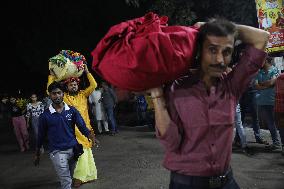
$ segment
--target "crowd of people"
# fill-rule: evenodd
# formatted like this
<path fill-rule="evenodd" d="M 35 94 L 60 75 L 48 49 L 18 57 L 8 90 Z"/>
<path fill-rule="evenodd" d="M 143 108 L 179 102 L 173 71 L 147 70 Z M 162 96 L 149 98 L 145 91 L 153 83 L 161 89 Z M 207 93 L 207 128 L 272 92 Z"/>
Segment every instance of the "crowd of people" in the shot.
<path fill-rule="evenodd" d="M 242 96 L 240 100 L 240 104 L 237 106 L 235 122 L 236 130 L 236 135 L 233 144 L 238 147 L 242 148 L 243 152 L 249 155 L 252 154 L 247 144 L 245 131 L 243 125 L 247 116 L 246 110 L 249 109 L 250 116 L 251 120 L 251 124 L 250 124 L 253 129 L 256 143 L 263 144 L 265 145 L 265 147 L 271 150 L 282 150 L 281 154 L 284 155 L 284 149 L 282 144 L 284 144 L 283 138 L 283 122 L 279 116 L 279 112 L 283 112 L 283 95 L 279 95 L 283 89 L 284 84 L 283 81 L 283 73 L 274 66 L 273 62 L 271 57 L 267 57 L 265 61 L 264 65 L 257 75 L 252 81 L 251 85 Z M 271 136 L 272 144 L 262 138 L 260 131 L 261 125 L 267 127 L 269 131 Z"/>
<path fill-rule="evenodd" d="M 25 100 L 22 95 L 9 96 L 7 95 L 2 96 L 1 103 L 1 119 L 6 120 L 5 126 L 9 125 L 8 120 L 10 119 L 21 153 L 29 150 L 36 151 L 35 160 L 35 165 L 39 165 L 41 155 L 46 151 L 50 151 L 50 158 L 60 179 L 62 188 L 70 188 L 72 183 L 73 187 L 78 187 L 84 183 L 92 182 L 97 179 L 97 171 L 92 150 L 92 147 L 98 145 L 98 141 L 95 137 L 95 133 L 113 136 L 119 133 L 115 113 L 115 107 L 118 103 L 117 96 L 112 86 L 104 81 L 98 85 L 85 64 L 85 72 L 90 84 L 86 89 L 79 90 L 80 78 L 70 78 L 62 82 L 56 82 L 52 69 L 48 77 L 47 90 L 48 95 L 40 101 L 35 93 L 30 94 L 29 100 Z M 71 117 L 64 121 L 59 121 L 58 115 L 53 115 L 54 112 L 62 113 L 68 111 L 63 114 L 70 114 L 67 112 L 71 111 L 70 115 Z M 72 156 L 76 156 L 74 152 L 78 153 L 76 160 L 74 162 Z M 135 97 L 138 108 L 141 102 Z M 145 111 L 137 109 L 137 115 Z M 56 130 L 56 125 L 61 128 Z M 68 133 L 64 132 L 72 128 Z M 140 95 L 139 99 L 144 96 Z M 145 107 L 146 100 L 143 104 Z M 73 121 L 66 125 L 71 120 Z M 72 155 L 72 149 L 74 154 Z"/>
<path fill-rule="evenodd" d="M 199 45 L 196 60 L 198 66 L 186 75 L 172 84 L 150 89 L 143 94 L 138 92 L 134 97 L 139 124 L 143 124 L 147 118 L 147 109 L 151 106 L 155 111 L 156 129 L 157 137 L 165 147 L 166 152 L 164 166 L 171 171 L 170 182 L 170 189 L 197 188 L 215 188 L 230 189 L 239 188 L 238 184 L 235 182 L 230 164 L 232 149 L 234 145 L 240 147 L 244 153 L 249 154 L 249 147 L 247 143 L 243 125 L 248 114 L 245 110 L 249 110 L 256 142 L 264 145 L 271 150 L 280 150 L 284 157 L 284 74 L 274 66 L 271 57 L 267 57 L 264 51 L 269 35 L 266 31 L 243 25 L 237 25 L 224 19 L 213 19 L 206 23 L 200 23 L 200 28 L 198 41 Z M 79 90 L 80 79 L 75 77 L 68 78 L 62 82 L 57 82 L 52 69 L 48 78 L 47 91 L 48 95 L 42 102 L 38 100 L 37 94 L 31 93 L 29 103 L 23 103 L 15 96 L 3 96 L 1 102 L 1 115 L 3 119 L 10 117 L 21 153 L 32 148 L 36 151 L 34 161 L 35 165 L 39 165 L 41 155 L 48 149 L 50 157 L 60 181 L 62 188 L 69 189 L 73 186 L 78 187 L 85 183 L 97 180 L 97 171 L 92 147 L 100 142 L 96 138 L 96 134 L 104 133 L 114 136 L 119 133 L 114 109 L 118 103 L 117 97 L 112 87 L 107 82 L 97 83 L 85 64 L 84 70 L 89 82 L 89 87 Z M 235 38 L 237 33 L 244 46 L 235 63 L 231 66 L 233 53 L 235 46 Z M 271 144 L 262 137 L 260 131 L 260 121 L 264 122 L 271 134 Z M 233 135 L 233 127 L 236 127 L 235 139 Z M 46 137 L 48 141 L 48 147 L 44 145 Z M 96 118 L 90 120 L 90 115 Z M 28 128 L 32 128 L 30 134 Z"/>

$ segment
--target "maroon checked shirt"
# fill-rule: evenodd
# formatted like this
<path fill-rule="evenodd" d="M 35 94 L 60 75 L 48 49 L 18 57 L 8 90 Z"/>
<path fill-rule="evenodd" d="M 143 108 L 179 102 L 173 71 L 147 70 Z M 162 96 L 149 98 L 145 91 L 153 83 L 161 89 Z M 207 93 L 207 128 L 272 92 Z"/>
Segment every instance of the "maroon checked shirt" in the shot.
<path fill-rule="evenodd" d="M 198 79 L 191 76 L 185 77 L 174 83 L 166 94 L 166 99 L 169 113 L 171 117 L 171 124 L 164 136 L 160 136 L 159 131 L 157 134 L 166 151 L 165 157 L 163 165 L 168 169 L 182 174 L 194 176 L 210 176 L 221 175 L 229 168 L 230 164 L 232 145 L 234 119 L 236 106 L 237 102 L 242 94 L 247 88 L 253 78 L 261 68 L 267 53 L 249 46 L 248 46 L 236 67 L 228 75 L 223 77 L 216 86 L 212 87 L 208 93 L 203 82 Z"/>

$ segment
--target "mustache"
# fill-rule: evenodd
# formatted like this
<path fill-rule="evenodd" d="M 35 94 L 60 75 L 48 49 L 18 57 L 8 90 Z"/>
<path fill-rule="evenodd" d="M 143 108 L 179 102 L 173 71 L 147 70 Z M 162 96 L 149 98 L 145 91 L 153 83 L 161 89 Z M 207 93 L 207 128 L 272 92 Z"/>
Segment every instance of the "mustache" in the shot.
<path fill-rule="evenodd" d="M 209 67 L 214 68 L 221 69 L 225 69 L 227 66 L 226 65 L 222 63 L 223 64 L 215 64 L 209 65 Z"/>
<path fill-rule="evenodd" d="M 57 98 L 53 100 L 53 103 L 58 104 L 60 104 L 63 100 L 61 98 Z"/>

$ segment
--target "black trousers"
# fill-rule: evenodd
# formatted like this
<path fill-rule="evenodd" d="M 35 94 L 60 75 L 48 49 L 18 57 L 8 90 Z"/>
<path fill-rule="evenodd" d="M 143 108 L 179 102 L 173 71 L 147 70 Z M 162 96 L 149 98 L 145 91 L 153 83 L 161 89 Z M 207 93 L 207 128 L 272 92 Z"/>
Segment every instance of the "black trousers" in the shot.
<path fill-rule="evenodd" d="M 240 189 L 233 177 L 232 171 L 230 169 L 225 175 L 216 177 L 205 177 L 191 176 L 179 174 L 180 173 L 171 172 L 171 179 L 169 187 L 169 189 Z"/>

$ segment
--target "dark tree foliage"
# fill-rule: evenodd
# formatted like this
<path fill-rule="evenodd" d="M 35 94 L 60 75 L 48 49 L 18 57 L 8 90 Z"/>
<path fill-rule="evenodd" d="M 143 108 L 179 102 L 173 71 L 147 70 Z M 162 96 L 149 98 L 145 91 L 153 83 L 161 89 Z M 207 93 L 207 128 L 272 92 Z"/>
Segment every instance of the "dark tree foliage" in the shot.
<path fill-rule="evenodd" d="M 80 52 L 85 55 L 90 67 L 92 58 L 90 52 L 95 48 L 97 43 L 106 33 L 110 27 L 123 21 L 142 16 L 149 11 L 153 11 L 159 14 L 169 16 L 169 25 L 191 25 L 198 21 L 206 21 L 206 19 L 217 15 L 223 16 L 237 23 L 252 25 L 257 27 L 256 9 L 255 0 L 107 0 L 65 1 L 51 0 L 45 1 L 31 0 L 29 1 L 8 1 L 0 7 L 0 12 L 2 20 L 2 31 L 3 33 L 1 43 L 4 48 L 1 66 L 2 72 L 0 76 L 0 92 L 7 89 L 23 88 L 29 90 L 28 88 L 40 88 L 44 89 L 48 73 L 48 58 L 55 55 L 62 49 L 69 49 Z M 13 70 L 13 74 L 9 73 Z"/>
<path fill-rule="evenodd" d="M 255 0 L 192 0 L 158 0 L 154 1 L 146 0 L 124 0 L 129 6 L 138 7 L 148 3 L 148 11 L 153 11 L 161 15 L 165 15 L 169 17 L 169 24 L 186 25 L 191 25 L 197 21 L 205 21 L 209 18 L 217 16 L 225 17 L 226 18 L 237 23 L 249 25 L 257 27 L 258 26 L 257 19 L 256 14 L 257 16 L 256 9 Z"/>
<path fill-rule="evenodd" d="M 250 25 L 256 27 L 258 27 L 257 16 L 255 0 L 213 0 L 211 5 L 216 11 L 211 13 L 211 15 L 215 15 L 217 13 L 221 16 L 228 18 L 230 20 L 240 24 Z"/>
<path fill-rule="evenodd" d="M 194 12 L 190 8 L 194 5 L 192 1 L 180 0 L 166 0 L 168 1 L 162 0 L 157 0 L 149 9 L 149 11 L 152 11 L 160 15 L 165 15 L 169 17 L 169 24 L 172 25 L 192 25 L 195 20 L 196 20 L 196 16 Z"/>

